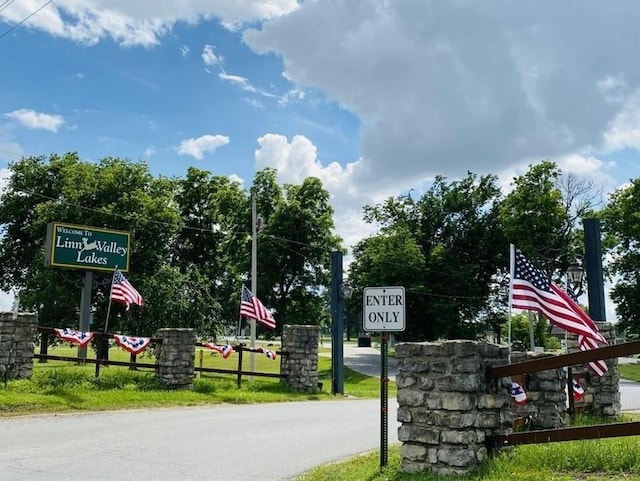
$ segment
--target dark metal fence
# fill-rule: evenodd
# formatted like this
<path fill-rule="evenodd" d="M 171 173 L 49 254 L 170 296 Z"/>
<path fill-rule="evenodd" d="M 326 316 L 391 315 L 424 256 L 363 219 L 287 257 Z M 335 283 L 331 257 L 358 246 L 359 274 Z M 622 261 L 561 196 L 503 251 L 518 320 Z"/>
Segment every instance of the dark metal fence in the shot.
<path fill-rule="evenodd" d="M 102 351 L 97 354 L 97 358 L 93 358 L 77 356 L 63 356 L 35 353 L 34 358 L 44 361 L 49 360 L 72 362 L 76 364 L 96 364 L 96 378 L 99 374 L 99 366 L 121 366 L 136 369 L 140 368 L 156 370 L 156 364 L 136 361 L 117 361 L 107 359 L 107 355 Z M 238 355 L 237 369 L 211 368 L 200 366 L 195 366 L 193 370 L 197 373 L 215 373 L 232 375 L 236 377 L 238 387 L 241 387 L 243 376 L 248 376 L 274 378 L 284 379 L 287 377 L 280 373 L 272 373 L 243 370 L 243 366 L 244 358 L 243 353 L 247 352 L 252 353 L 262 353 L 261 348 L 253 348 L 241 343 L 240 344 L 231 346 Z M 105 345 L 107 340 L 113 338 L 113 334 L 95 332 L 93 337 L 96 341 L 97 346 Z M 55 335 L 54 328 L 41 326 L 38 326 L 38 330 L 44 336 Z M 287 351 L 273 351 L 279 356 L 287 356 Z M 162 342 L 162 340 L 157 338 L 151 338 L 151 344 Z M 205 345 L 201 342 L 196 342 L 196 347 L 202 347 Z"/>
<path fill-rule="evenodd" d="M 555 442 L 574 440 L 597 439 L 608 437 L 616 437 L 640 435 L 640 422 L 627 422 L 585 426 L 551 429 L 487 436 L 486 441 L 487 448 L 491 450 L 502 447 L 527 444 Z M 640 340 L 596 349 L 526 361 L 497 367 L 488 367 L 487 372 L 487 379 L 493 379 L 526 374 L 526 373 L 588 363 L 588 362 L 626 356 L 640 352 Z M 569 383 L 569 394 L 573 388 Z M 568 382 L 571 383 L 571 376 L 568 376 Z"/>

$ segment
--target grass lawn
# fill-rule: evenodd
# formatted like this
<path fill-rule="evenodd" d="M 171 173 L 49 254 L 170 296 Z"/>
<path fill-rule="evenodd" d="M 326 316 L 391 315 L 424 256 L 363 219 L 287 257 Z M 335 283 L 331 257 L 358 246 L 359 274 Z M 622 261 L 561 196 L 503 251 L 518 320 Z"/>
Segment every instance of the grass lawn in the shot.
<path fill-rule="evenodd" d="M 156 380 L 153 369 L 142 368 L 135 370 L 118 366 L 101 366 L 99 377 L 95 377 L 95 364 L 79 365 L 64 361 L 48 361 L 44 364 L 34 359 L 34 374 L 31 379 L 9 381 L 6 387 L 0 383 L 0 416 L 30 414 L 35 413 L 127 409 L 174 406 L 190 406 L 223 403 L 251 403 L 335 399 L 331 392 L 331 361 L 329 357 L 319 356 L 319 380 L 323 386 L 319 392 L 310 394 L 294 393 L 277 379 L 254 376 L 253 381 L 247 376 L 243 376 L 241 388 L 237 387 L 235 374 L 208 373 L 197 374 L 192 391 L 167 390 Z M 345 396 L 361 398 L 377 398 L 381 392 L 379 379 L 368 377 L 345 368 Z M 202 367 L 235 370 L 238 366 L 238 354 L 234 353 L 227 359 L 204 348 L 201 356 L 197 349 L 195 362 L 198 367 L 202 358 Z M 255 372 L 279 373 L 281 362 L 268 359 L 264 354 L 255 353 Z M 63 345 L 48 349 L 50 355 L 77 357 L 77 348 Z M 110 360 L 129 361 L 129 354 L 120 348 L 111 348 L 109 354 Z M 137 358 L 140 363 L 155 363 L 155 357 L 144 353 Z M 243 370 L 250 370 L 250 354 L 245 352 L 243 356 Z M 389 396 L 396 396 L 395 383 L 390 383 Z M 95 353 L 89 349 L 88 358 L 95 358 Z"/>

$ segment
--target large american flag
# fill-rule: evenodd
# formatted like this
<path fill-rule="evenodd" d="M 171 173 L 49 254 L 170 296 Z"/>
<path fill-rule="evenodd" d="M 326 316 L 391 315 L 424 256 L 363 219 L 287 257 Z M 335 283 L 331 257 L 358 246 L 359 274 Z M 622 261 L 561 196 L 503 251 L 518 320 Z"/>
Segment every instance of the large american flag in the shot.
<path fill-rule="evenodd" d="M 253 319 L 267 327 L 274 329 L 276 328 L 276 322 L 270 312 L 262 303 L 247 287 L 243 285 L 241 298 L 240 311 L 240 315 L 248 318 Z"/>
<path fill-rule="evenodd" d="M 113 276 L 110 298 L 113 301 L 123 303 L 126 305 L 127 311 L 132 303 L 141 306 L 144 304 L 142 296 L 140 294 L 124 276 L 119 269 L 116 269 Z"/>
<path fill-rule="evenodd" d="M 595 323 L 565 291 L 554 283 L 546 275 L 527 260 L 519 249 L 512 246 L 514 253 L 512 257 L 514 263 L 511 284 L 511 307 L 526 310 L 535 311 L 546 316 L 551 323 L 578 336 L 580 348 L 582 350 L 597 348 L 599 343 L 608 344 Z M 589 364 L 596 374 L 601 375 L 607 370 L 606 365 L 602 360 Z"/>

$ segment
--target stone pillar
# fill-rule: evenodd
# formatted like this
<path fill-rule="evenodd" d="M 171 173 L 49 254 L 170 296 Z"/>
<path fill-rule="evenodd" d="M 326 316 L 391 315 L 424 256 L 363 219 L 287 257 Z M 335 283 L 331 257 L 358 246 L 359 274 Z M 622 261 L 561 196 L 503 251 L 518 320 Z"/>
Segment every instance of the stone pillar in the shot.
<path fill-rule="evenodd" d="M 572 367 L 574 378 L 578 379 L 585 391 L 585 397 L 583 401 L 576 404 L 576 408 L 586 413 L 607 418 L 616 418 L 620 415 L 621 409 L 619 383 L 618 358 L 606 359 L 608 370 L 603 377 L 596 376 L 585 364 Z M 615 343 L 615 326 L 610 323 L 597 322 L 598 329 L 611 346 Z M 575 352 L 579 351 L 577 336 L 569 334 L 568 345 L 569 352 Z"/>
<path fill-rule="evenodd" d="M 403 443 L 401 452 L 402 458 L 400 469 L 404 472 L 427 472 L 440 475 L 457 475 L 466 473 L 481 464 L 488 456 L 484 436 L 502 434 L 511 428 L 510 391 L 497 380 L 487 381 L 486 367 L 508 364 L 508 349 L 497 345 L 470 341 L 446 341 L 433 343 L 401 343 L 396 346 L 396 356 L 399 366 L 399 373 L 396 378 L 398 407 L 398 419 L 402 424 L 398 431 L 399 440 Z"/>
<path fill-rule="evenodd" d="M 156 352 L 156 377 L 167 387 L 173 389 L 193 389 L 194 370 L 195 358 L 195 344 L 196 338 L 194 329 L 180 328 L 163 328 L 158 331 L 156 337 L 161 341 L 157 347 Z"/>
<path fill-rule="evenodd" d="M 14 321 L 14 314 L 10 312 L 2 312 L 0 315 L 0 380 L 4 380 L 6 374 L 8 379 L 31 378 L 33 370 L 34 344 L 34 337 L 37 331 L 37 317 L 33 314 L 20 313 Z"/>
<path fill-rule="evenodd" d="M 564 426 L 568 423 L 567 402 L 567 376 L 565 367 L 541 371 L 534 371 L 523 375 L 513 376 L 512 380 L 518 382 L 527 394 L 527 402 L 523 405 L 512 404 L 512 412 L 514 417 L 530 416 L 531 428 L 536 429 L 548 429 Z M 551 353 L 536 353 L 530 352 L 511 352 L 511 363 L 516 363 L 553 356 Z"/>
<path fill-rule="evenodd" d="M 281 380 L 296 392 L 314 392 L 318 390 L 318 355 L 319 327 L 310 325 L 284 325 L 282 333 L 282 341 L 281 372 L 285 377 Z"/>

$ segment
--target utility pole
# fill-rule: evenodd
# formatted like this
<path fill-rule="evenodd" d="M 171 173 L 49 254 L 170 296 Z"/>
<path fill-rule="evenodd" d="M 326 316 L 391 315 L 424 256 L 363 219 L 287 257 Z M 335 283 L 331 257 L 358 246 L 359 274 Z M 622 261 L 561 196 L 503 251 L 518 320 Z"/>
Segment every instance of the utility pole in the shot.
<path fill-rule="evenodd" d="M 251 267 L 251 291 L 254 296 L 258 296 L 257 289 L 257 206 L 256 195 L 254 189 L 251 190 L 252 229 Z M 250 346 L 255 349 L 256 339 L 256 320 L 252 318 L 250 321 Z M 255 352 L 250 352 L 250 370 L 255 372 Z"/>

